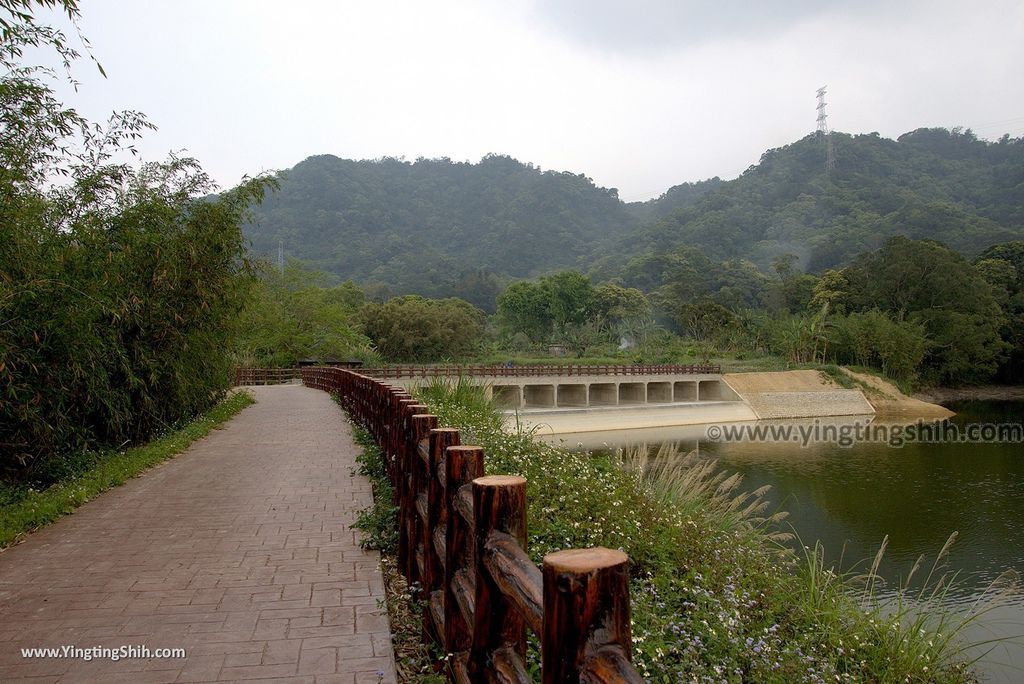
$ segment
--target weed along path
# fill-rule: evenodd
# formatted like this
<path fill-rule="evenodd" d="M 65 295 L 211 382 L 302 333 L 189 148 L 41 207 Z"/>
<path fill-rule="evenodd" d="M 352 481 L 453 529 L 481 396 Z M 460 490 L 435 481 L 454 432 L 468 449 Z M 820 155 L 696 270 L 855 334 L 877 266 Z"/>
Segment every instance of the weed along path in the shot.
<path fill-rule="evenodd" d="M 341 412 L 326 393 L 296 385 L 252 388 L 259 401 L 181 455 L 106 493 L 0 555 L 0 681 L 182 682 L 276 680 L 294 682 L 393 683 L 395 670 L 386 610 L 378 604 L 385 596 L 376 552 L 362 551 L 350 524 L 371 499 L 370 483 L 354 473 L 357 448 Z M 28 657 L 21 649 L 57 648 L 51 657 Z M 162 649 L 184 649 L 186 656 Z"/>

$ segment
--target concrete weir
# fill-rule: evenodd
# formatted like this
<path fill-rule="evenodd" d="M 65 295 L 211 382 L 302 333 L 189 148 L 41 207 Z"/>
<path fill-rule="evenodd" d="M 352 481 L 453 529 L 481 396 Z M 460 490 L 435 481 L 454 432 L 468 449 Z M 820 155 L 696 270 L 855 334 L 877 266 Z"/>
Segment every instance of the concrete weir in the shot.
<path fill-rule="evenodd" d="M 510 422 L 515 421 L 537 428 L 541 433 L 578 433 L 603 430 L 757 420 L 757 415 L 719 374 L 642 375 L 614 376 L 613 375 L 530 376 L 514 378 L 489 378 L 484 390 L 506 413 Z"/>
<path fill-rule="evenodd" d="M 626 428 L 756 420 L 757 416 L 719 373 L 584 374 L 577 368 L 573 374 L 540 373 L 511 376 L 472 377 L 473 381 L 483 386 L 487 397 L 507 413 L 509 420 L 537 426 L 544 432 L 582 432 L 608 429 L 612 426 Z M 410 389 L 424 380 L 411 374 L 405 377 L 397 374 L 388 381 Z"/>
<path fill-rule="evenodd" d="M 579 365 L 562 374 L 554 367 L 537 366 L 527 369 L 478 369 L 475 374 L 462 375 L 463 379 L 482 385 L 487 397 L 506 413 L 509 421 L 536 427 L 543 433 L 561 434 L 606 430 L 676 426 L 786 418 L 871 415 L 874 409 L 860 390 L 840 388 L 816 371 L 723 374 L 687 368 L 677 373 L 662 367 L 611 367 L 614 372 L 595 372 Z M 386 376 L 391 384 L 411 388 L 440 373 L 414 368 L 406 375 L 399 370 L 390 370 Z"/>
<path fill-rule="evenodd" d="M 575 409 L 567 408 L 523 410 L 506 412 L 508 424 L 519 423 L 528 427 L 537 429 L 540 434 L 554 434 L 558 435 L 618 430 L 757 421 L 757 416 L 744 401 L 706 401 L 687 403 L 650 403 L 642 405 L 597 406 Z"/>
<path fill-rule="evenodd" d="M 493 398 L 498 406 L 507 410 L 520 410 L 630 406 L 653 404 L 690 403 L 705 401 L 742 401 L 719 375 L 708 375 L 666 376 L 662 375 L 614 376 L 598 375 L 499 377 L 486 379 L 485 388 L 488 398 Z"/>

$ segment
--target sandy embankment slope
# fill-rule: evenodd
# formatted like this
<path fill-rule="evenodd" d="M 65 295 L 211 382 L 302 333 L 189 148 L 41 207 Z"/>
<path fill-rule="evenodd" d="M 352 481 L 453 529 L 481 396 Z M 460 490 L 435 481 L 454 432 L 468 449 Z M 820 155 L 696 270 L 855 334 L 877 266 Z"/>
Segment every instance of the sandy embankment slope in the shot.
<path fill-rule="evenodd" d="M 734 373 L 722 375 L 725 381 L 755 412 L 759 419 L 799 418 L 868 415 L 875 413 L 875 409 L 860 389 L 845 389 L 817 370 L 795 370 L 778 372 Z"/>
<path fill-rule="evenodd" d="M 922 419 L 939 419 L 951 417 L 954 413 L 941 406 L 906 396 L 890 383 L 875 376 L 842 368 L 856 385 L 856 389 L 844 389 L 822 372 L 813 370 L 800 370 L 776 372 L 725 374 L 724 379 L 755 411 L 761 419 L 875 414 L 880 420 L 895 419 L 900 421 Z"/>
<path fill-rule="evenodd" d="M 733 389 L 740 393 L 781 392 L 820 391 L 830 391 L 844 389 L 818 370 L 789 370 L 791 371 L 725 373 L 723 377 Z"/>
<path fill-rule="evenodd" d="M 904 394 L 896 387 L 890 383 L 876 376 L 855 372 L 847 368 L 843 367 L 844 372 L 863 388 L 865 396 L 874 407 L 879 418 L 905 418 L 940 419 L 952 417 L 955 413 L 942 406 L 910 397 Z"/>

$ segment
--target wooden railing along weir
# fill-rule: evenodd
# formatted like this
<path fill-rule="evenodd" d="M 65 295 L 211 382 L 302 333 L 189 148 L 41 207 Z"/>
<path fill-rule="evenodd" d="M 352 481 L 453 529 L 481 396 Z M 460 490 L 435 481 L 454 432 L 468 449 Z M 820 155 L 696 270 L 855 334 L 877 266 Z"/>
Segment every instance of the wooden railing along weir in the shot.
<path fill-rule="evenodd" d="M 359 369 L 359 373 L 367 376 L 379 378 L 438 377 L 496 377 L 563 376 L 582 376 L 591 375 L 614 376 L 699 374 L 721 374 L 720 365 L 702 364 L 668 364 L 594 365 L 566 364 L 540 364 L 534 365 L 495 366 L 491 365 L 439 365 L 435 366 L 415 365 L 400 365 Z"/>
<path fill-rule="evenodd" d="M 301 372 L 299 368 L 235 368 L 235 385 L 271 385 L 288 383 L 301 377 Z"/>
<path fill-rule="evenodd" d="M 483 448 L 461 444 L 458 430 L 438 426 L 438 419 L 404 390 L 349 370 L 337 368 L 303 368 L 301 374 L 305 385 L 336 394 L 351 417 L 371 433 L 383 452 L 399 511 L 398 566 L 411 586 L 420 586 L 425 603 L 423 639 L 438 641 L 450 657 L 445 665 L 449 682 L 531 682 L 525 663 L 527 628 L 540 637 L 543 684 L 643 682 L 632 664 L 627 556 L 620 551 L 600 548 L 559 551 L 546 556 L 540 570 L 527 555 L 526 479 L 516 476 L 485 476 Z"/>
<path fill-rule="evenodd" d="M 501 366 L 489 365 L 450 365 L 400 365 L 359 369 L 361 375 L 379 378 L 428 378 L 438 377 L 489 378 L 545 376 L 584 376 L 588 375 L 617 376 L 701 374 L 721 374 L 720 365 L 700 364 L 662 364 L 602 365 L 556 364 Z M 301 376 L 302 368 L 235 368 L 235 385 L 266 385 L 287 383 Z"/>

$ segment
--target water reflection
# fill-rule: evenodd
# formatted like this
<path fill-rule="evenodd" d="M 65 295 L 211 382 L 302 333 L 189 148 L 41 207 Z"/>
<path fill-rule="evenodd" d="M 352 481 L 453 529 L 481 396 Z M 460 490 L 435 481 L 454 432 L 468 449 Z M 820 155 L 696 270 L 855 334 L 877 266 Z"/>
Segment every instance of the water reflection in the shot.
<path fill-rule="evenodd" d="M 928 566 L 953 531 L 960 533 L 948 559 L 948 570 L 959 575 L 947 599 L 948 605 L 968 606 L 977 600 L 1005 570 L 1024 568 L 1024 444 L 909 444 L 897 449 L 882 443 L 860 442 L 846 449 L 830 442 L 813 443 L 805 447 L 790 443 L 713 443 L 705 440 L 705 426 L 686 427 L 579 434 L 558 438 L 567 446 L 595 450 L 677 441 L 683 451 L 697 450 L 704 456 L 718 459 L 723 468 L 742 473 L 747 490 L 771 484 L 768 499 L 774 508 L 789 511 L 788 522 L 806 545 L 820 539 L 830 557 L 846 569 L 870 562 L 887 534 L 890 542 L 880 572 L 891 586 L 899 586 L 919 556 L 926 555 Z M 1019 588 L 967 631 L 970 641 L 1024 635 L 1024 595 Z M 1022 423 L 1024 402 L 967 402 L 949 406 L 959 414 L 951 420 L 960 427 L 977 422 Z M 1024 677 L 1024 648 L 1000 645 L 984 661 L 983 669 L 992 681 L 1021 681 Z"/>

